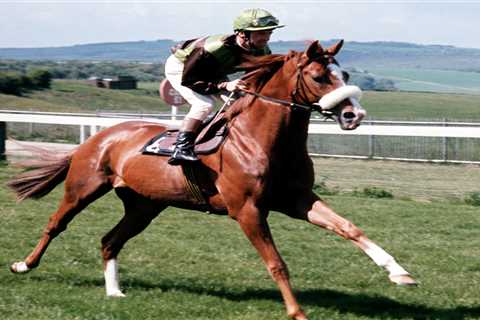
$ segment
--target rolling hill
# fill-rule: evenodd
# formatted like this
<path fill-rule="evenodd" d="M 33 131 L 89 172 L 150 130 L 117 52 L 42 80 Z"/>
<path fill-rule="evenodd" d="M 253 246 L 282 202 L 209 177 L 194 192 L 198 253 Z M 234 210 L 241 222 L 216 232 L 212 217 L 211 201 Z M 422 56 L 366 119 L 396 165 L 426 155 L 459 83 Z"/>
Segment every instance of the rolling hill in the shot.
<path fill-rule="evenodd" d="M 468 71 L 480 72 L 480 49 L 461 48 L 445 45 L 421 45 L 409 43 L 393 42 L 353 42 L 346 42 L 344 48 L 339 55 L 339 59 L 343 65 L 364 68 L 376 67 L 389 68 L 395 67 Z M 60 47 L 30 48 L 0 48 L 0 59 L 45 60 L 85 60 L 94 61 L 117 60 L 152 62 L 163 62 L 170 53 L 170 48 L 177 42 L 165 39 L 163 40 L 88 44 Z M 274 53 L 285 53 L 289 50 L 304 50 L 306 41 L 273 41 L 270 45 Z M 331 45 L 335 40 L 321 41 L 324 46 Z"/>

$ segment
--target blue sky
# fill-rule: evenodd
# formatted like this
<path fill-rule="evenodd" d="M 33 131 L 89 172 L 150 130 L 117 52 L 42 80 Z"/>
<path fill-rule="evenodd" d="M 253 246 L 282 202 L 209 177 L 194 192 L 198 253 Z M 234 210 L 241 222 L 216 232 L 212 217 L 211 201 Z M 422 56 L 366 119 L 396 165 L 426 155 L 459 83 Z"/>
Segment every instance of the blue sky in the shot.
<path fill-rule="evenodd" d="M 60 46 L 91 43 L 167 39 L 180 40 L 209 34 L 230 33 L 233 19 L 244 9 L 257 7 L 266 9 L 275 14 L 286 27 L 275 32 L 271 40 L 294 40 L 342 38 L 348 41 L 398 41 L 425 44 L 441 44 L 465 47 L 480 48 L 480 1 L 295 1 L 20 1 L 0 1 L 0 47 L 37 47 Z"/>

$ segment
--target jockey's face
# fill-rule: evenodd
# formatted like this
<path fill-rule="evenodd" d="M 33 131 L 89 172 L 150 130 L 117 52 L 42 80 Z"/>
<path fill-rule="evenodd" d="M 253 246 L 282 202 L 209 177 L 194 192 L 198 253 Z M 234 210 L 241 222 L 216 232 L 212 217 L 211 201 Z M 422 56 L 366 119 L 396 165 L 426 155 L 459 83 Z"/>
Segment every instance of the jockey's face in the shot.
<path fill-rule="evenodd" d="M 265 47 L 270 39 L 271 36 L 273 31 L 271 30 L 263 30 L 261 31 L 252 31 L 250 34 L 250 46 L 256 49 L 261 49 Z"/>

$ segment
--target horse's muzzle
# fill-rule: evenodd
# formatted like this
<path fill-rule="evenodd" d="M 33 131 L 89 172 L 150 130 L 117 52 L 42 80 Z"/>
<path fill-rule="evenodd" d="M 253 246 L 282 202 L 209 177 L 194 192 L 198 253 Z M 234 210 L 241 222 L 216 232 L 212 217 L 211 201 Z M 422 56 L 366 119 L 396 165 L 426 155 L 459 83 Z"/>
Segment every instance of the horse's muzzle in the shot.
<path fill-rule="evenodd" d="M 340 125 L 343 130 L 353 130 L 357 128 L 360 124 L 362 120 L 366 117 L 366 111 L 360 106 L 355 106 L 352 108 L 346 108 L 348 109 L 342 111 L 340 115 L 339 120 Z"/>

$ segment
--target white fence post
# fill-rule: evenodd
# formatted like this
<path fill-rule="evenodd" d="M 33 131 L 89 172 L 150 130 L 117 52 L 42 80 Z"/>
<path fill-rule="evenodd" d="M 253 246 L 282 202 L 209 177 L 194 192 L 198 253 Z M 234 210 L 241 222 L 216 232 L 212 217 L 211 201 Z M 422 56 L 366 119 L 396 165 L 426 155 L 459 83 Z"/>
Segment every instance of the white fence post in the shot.
<path fill-rule="evenodd" d="M 0 122 L 0 160 L 5 160 L 6 158 L 5 154 L 6 150 L 5 144 L 6 138 L 6 123 L 4 122 Z"/>
<path fill-rule="evenodd" d="M 173 105 L 171 107 L 171 120 L 176 120 L 178 112 L 178 107 Z"/>
<path fill-rule="evenodd" d="M 92 136 L 96 134 L 97 132 L 97 126 L 95 125 L 90 125 L 90 136 Z"/>
<path fill-rule="evenodd" d="M 80 144 L 84 143 L 85 141 L 85 127 L 84 125 L 80 125 Z"/>

